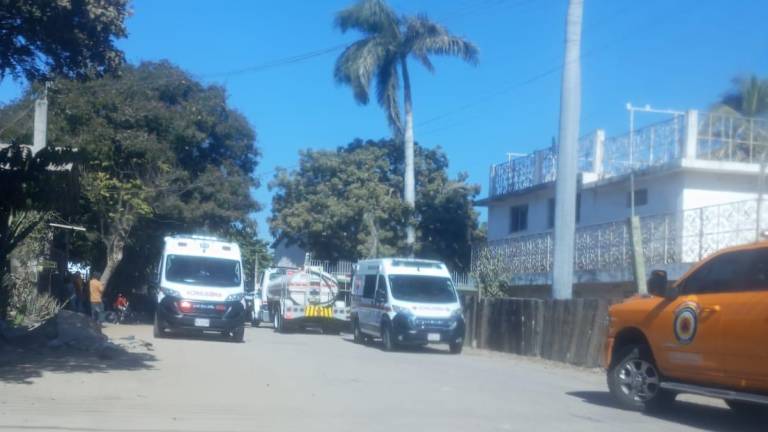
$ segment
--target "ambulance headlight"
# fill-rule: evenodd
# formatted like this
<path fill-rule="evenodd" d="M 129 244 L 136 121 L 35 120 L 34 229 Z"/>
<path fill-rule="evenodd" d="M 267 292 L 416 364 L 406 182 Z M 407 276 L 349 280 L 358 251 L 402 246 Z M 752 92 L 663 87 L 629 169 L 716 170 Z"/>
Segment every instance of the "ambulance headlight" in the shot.
<path fill-rule="evenodd" d="M 393 311 L 397 313 L 399 315 L 405 318 L 410 326 L 412 326 L 414 322 L 415 318 L 413 311 L 409 308 L 393 305 Z"/>
<path fill-rule="evenodd" d="M 463 311 L 460 307 L 456 309 L 451 313 L 451 319 L 454 320 L 458 320 L 459 318 L 463 318 Z"/>
<path fill-rule="evenodd" d="M 409 317 L 413 317 L 413 313 L 411 309 L 404 307 L 396 305 L 393 305 L 393 311 L 399 314 L 405 315 L 405 316 Z"/>
<path fill-rule="evenodd" d="M 177 291 L 173 289 L 163 287 L 162 289 L 161 287 L 161 292 L 166 296 L 172 297 L 181 298 L 181 294 Z"/>
<path fill-rule="evenodd" d="M 236 293 L 229 295 L 226 299 L 226 301 L 233 301 L 231 302 L 239 301 L 243 300 L 244 296 L 244 293 Z"/>

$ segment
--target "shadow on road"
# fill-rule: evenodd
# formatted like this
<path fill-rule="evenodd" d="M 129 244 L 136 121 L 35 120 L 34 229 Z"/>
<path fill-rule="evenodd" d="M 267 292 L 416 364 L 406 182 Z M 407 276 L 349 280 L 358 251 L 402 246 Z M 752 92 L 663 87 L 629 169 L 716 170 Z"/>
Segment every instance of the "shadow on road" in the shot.
<path fill-rule="evenodd" d="M 765 419 L 754 417 L 746 417 L 738 415 L 729 409 L 678 400 L 663 411 L 643 414 L 648 416 L 703 430 L 717 432 L 738 432 L 765 431 Z M 610 393 L 606 391 L 577 391 L 565 393 L 570 396 L 576 397 L 587 403 L 600 406 L 621 409 L 615 402 Z"/>
<path fill-rule="evenodd" d="M 447 348 L 436 348 L 438 347 L 428 345 L 424 346 L 414 345 L 401 345 L 393 352 L 398 353 L 432 354 L 433 355 L 451 355 Z M 377 349 L 386 352 L 384 348 L 383 343 L 379 340 L 370 341 L 370 340 L 367 342 L 363 342 L 360 346 Z M 350 335 L 347 335 L 341 339 L 349 343 L 356 344 Z"/>
<path fill-rule="evenodd" d="M 144 352 L 130 352 L 120 348 L 111 348 L 95 352 L 91 352 L 68 349 L 41 349 L 37 350 L 13 348 L 6 348 L 0 352 L 0 382 L 20 384 L 32 384 L 34 379 L 42 376 L 44 372 L 55 373 L 71 373 L 75 372 L 98 373 L 107 373 L 120 370 L 127 371 L 151 369 L 153 363 L 156 359 L 154 355 Z"/>

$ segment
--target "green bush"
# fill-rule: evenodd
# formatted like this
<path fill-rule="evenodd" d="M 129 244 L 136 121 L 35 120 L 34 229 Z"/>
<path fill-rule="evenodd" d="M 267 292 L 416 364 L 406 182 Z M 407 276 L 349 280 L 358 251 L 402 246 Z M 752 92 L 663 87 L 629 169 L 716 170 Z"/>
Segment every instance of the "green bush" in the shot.
<path fill-rule="evenodd" d="M 38 293 L 36 283 L 27 276 L 20 276 L 6 275 L 1 282 L 10 294 L 9 316 L 10 320 L 14 325 L 21 326 L 34 326 L 56 315 L 62 306 L 56 299 L 46 293 Z"/>

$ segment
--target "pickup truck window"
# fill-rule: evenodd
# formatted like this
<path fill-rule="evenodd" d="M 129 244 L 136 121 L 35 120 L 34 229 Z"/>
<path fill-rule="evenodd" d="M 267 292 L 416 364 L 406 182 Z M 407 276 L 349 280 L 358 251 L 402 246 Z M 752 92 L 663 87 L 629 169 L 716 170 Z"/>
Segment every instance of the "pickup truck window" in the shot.
<path fill-rule="evenodd" d="M 768 249 L 759 249 L 761 250 L 750 251 L 751 259 L 745 274 L 744 290 L 768 290 Z"/>
<path fill-rule="evenodd" d="M 685 294 L 700 294 L 739 291 L 743 289 L 744 276 L 752 257 L 750 251 L 738 251 L 718 256 L 706 263 L 687 278 L 684 283 L 681 291 Z"/>

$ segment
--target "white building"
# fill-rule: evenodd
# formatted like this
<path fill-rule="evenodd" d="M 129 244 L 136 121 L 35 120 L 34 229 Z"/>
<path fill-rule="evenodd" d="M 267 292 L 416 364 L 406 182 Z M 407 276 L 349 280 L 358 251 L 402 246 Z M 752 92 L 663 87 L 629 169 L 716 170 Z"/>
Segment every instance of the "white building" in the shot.
<path fill-rule="evenodd" d="M 757 209 L 761 158 L 768 155 L 768 121 L 763 120 L 690 111 L 621 136 L 606 138 L 605 133 L 599 130 L 581 139 L 579 145 L 579 189 L 577 203 L 576 280 L 583 283 L 614 282 L 631 280 L 628 221 L 630 214 L 630 174 L 634 176 L 636 214 L 641 217 L 647 268 L 667 267 L 673 277 L 678 276 L 691 263 L 721 247 L 756 240 L 761 228 L 768 228 L 768 223 L 757 224 L 758 218 L 768 221 Z M 489 195 L 476 204 L 488 207 L 488 245 L 475 248 L 475 258 L 487 253 L 502 254 L 513 269 L 513 281 L 520 285 L 545 285 L 549 283 L 554 213 L 554 186 L 557 153 L 547 148 L 491 167 Z"/>

